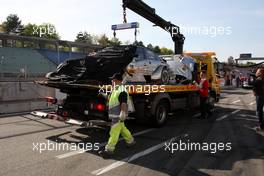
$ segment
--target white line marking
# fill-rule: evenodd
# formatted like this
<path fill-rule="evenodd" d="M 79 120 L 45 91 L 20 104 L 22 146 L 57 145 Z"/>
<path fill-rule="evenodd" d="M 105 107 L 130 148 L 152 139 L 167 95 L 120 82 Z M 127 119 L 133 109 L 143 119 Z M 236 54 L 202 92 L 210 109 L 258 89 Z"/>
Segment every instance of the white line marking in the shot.
<path fill-rule="evenodd" d="M 239 114 L 239 116 L 244 117 L 248 116 L 244 114 Z"/>
<path fill-rule="evenodd" d="M 255 103 L 256 102 L 252 102 L 248 105 L 254 105 Z"/>
<path fill-rule="evenodd" d="M 193 114 L 192 118 L 195 118 L 200 116 L 201 114 L 202 113 L 198 113 L 194 115 Z"/>
<path fill-rule="evenodd" d="M 258 118 L 256 115 L 243 114 L 239 114 L 239 116 L 243 117 L 247 117 Z"/>
<path fill-rule="evenodd" d="M 100 169 L 96 170 L 92 172 L 90 172 L 94 175 L 100 175 L 105 173 L 116 168 L 121 166 L 125 164 L 133 161 L 141 157 L 149 154 L 160 149 L 164 146 L 166 142 L 168 142 L 170 143 L 174 141 L 178 138 L 182 136 L 182 135 L 175 137 L 161 143 L 147 149 L 143 151 L 133 155 L 121 160 L 122 161 L 117 161 L 111 164 Z M 189 134 L 184 134 L 183 137 L 187 137 L 188 135 Z"/>
<path fill-rule="evenodd" d="M 242 100 L 235 100 L 237 101 L 233 101 L 232 104 L 234 104 L 240 102 Z"/>
<path fill-rule="evenodd" d="M 255 119 L 241 118 L 238 117 L 234 119 L 243 120 L 251 121 L 258 122 L 258 121 L 259 120 Z"/>
<path fill-rule="evenodd" d="M 235 114 L 241 110 L 236 110 L 231 113 L 231 114 Z"/>
<path fill-rule="evenodd" d="M 56 158 L 61 159 L 62 159 L 76 155 L 84 153 L 89 150 L 80 149 L 79 150 L 70 152 L 56 156 Z M 151 129 L 144 130 L 136 133 L 132 135 L 135 136 L 142 135 L 142 134 L 155 130 L 155 128 L 151 128 Z M 98 146 L 101 147 L 102 147 L 106 145 L 108 143 L 106 142 L 102 143 Z M 120 138 L 119 141 L 123 140 L 123 138 Z"/>
<path fill-rule="evenodd" d="M 219 121 L 224 119 L 228 117 L 228 115 L 225 115 L 217 119 L 215 120 L 218 121 Z"/>
<path fill-rule="evenodd" d="M 238 113 L 240 110 L 236 110 L 234 111 L 229 114 L 227 114 L 215 120 L 217 121 L 221 121 L 221 120 L 225 119 L 231 115 Z"/>

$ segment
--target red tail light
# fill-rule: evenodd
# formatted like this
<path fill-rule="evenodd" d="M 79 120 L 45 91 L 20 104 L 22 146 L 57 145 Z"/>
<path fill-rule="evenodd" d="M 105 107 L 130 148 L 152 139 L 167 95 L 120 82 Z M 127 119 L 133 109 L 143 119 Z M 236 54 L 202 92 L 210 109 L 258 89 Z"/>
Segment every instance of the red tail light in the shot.
<path fill-rule="evenodd" d="M 97 104 L 95 109 L 101 111 L 105 110 L 105 105 L 101 104 Z"/>
<path fill-rule="evenodd" d="M 90 107 L 92 110 L 104 111 L 106 108 L 107 107 L 103 104 L 97 103 L 92 103 L 91 102 Z"/>
<path fill-rule="evenodd" d="M 66 111 L 63 111 L 62 116 L 64 117 L 68 117 L 69 115 L 70 114 Z"/>
<path fill-rule="evenodd" d="M 55 104 L 57 103 L 57 99 L 52 97 L 45 97 L 46 102 L 50 103 Z"/>

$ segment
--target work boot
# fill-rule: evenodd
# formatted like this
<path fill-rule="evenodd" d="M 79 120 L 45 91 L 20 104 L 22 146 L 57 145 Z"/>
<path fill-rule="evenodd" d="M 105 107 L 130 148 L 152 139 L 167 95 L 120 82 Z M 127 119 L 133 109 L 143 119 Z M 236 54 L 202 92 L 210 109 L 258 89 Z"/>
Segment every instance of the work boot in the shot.
<path fill-rule="evenodd" d="M 104 150 L 102 150 L 98 152 L 99 156 L 103 157 L 105 159 L 111 158 L 113 156 L 114 152 L 112 151 Z"/>
<path fill-rule="evenodd" d="M 208 114 L 204 115 L 201 115 L 196 118 L 200 119 L 207 119 L 208 118 Z"/>
<path fill-rule="evenodd" d="M 135 146 L 136 142 L 135 139 L 134 141 L 130 143 L 126 143 L 127 148 L 131 148 L 131 147 Z"/>
<path fill-rule="evenodd" d="M 256 131 L 264 132 L 264 128 L 261 128 L 259 125 L 256 129 Z"/>

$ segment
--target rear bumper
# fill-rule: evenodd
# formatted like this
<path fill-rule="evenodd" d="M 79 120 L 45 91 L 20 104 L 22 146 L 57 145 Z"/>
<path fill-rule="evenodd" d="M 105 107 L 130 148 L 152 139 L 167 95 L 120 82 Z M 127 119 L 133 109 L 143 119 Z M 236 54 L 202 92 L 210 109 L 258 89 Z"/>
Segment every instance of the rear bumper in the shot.
<path fill-rule="evenodd" d="M 73 119 L 81 121 L 85 121 L 87 122 L 93 120 L 97 120 L 108 121 L 108 116 L 106 112 L 95 112 L 93 111 L 88 113 L 90 114 L 86 114 L 81 112 L 77 112 L 69 111 L 69 116 L 72 120 Z"/>
<path fill-rule="evenodd" d="M 46 118 L 54 120 L 56 120 L 64 122 L 68 124 L 75 125 L 83 127 L 101 126 L 110 126 L 111 124 L 111 122 L 109 122 L 102 120 L 98 120 L 93 119 L 89 120 L 84 120 L 86 121 L 75 119 L 76 118 L 65 117 L 58 115 L 55 113 L 47 113 L 38 111 L 34 111 L 30 113 L 33 115 L 42 118 Z"/>
<path fill-rule="evenodd" d="M 73 119 L 69 119 L 65 121 L 65 123 L 73 125 L 75 125 L 83 127 L 87 127 L 100 126 L 111 126 L 111 122 L 101 121 L 103 120 L 98 120 L 82 121 Z"/>

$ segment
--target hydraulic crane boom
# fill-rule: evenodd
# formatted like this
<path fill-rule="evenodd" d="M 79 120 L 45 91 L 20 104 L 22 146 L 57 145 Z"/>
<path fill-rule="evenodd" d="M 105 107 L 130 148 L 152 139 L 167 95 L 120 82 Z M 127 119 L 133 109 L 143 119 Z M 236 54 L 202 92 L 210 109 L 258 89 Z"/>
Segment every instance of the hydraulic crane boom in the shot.
<path fill-rule="evenodd" d="M 182 54 L 183 50 L 183 46 L 185 38 L 183 34 L 180 33 L 180 29 L 179 26 L 177 26 L 168 21 L 165 20 L 159 16 L 155 13 L 155 9 L 149 6 L 141 0 L 123 0 L 123 4 L 124 12 L 125 14 L 125 9 L 128 8 L 141 16 L 155 24 L 155 25 L 160 27 L 170 33 L 175 46 L 174 45 L 175 54 Z"/>

